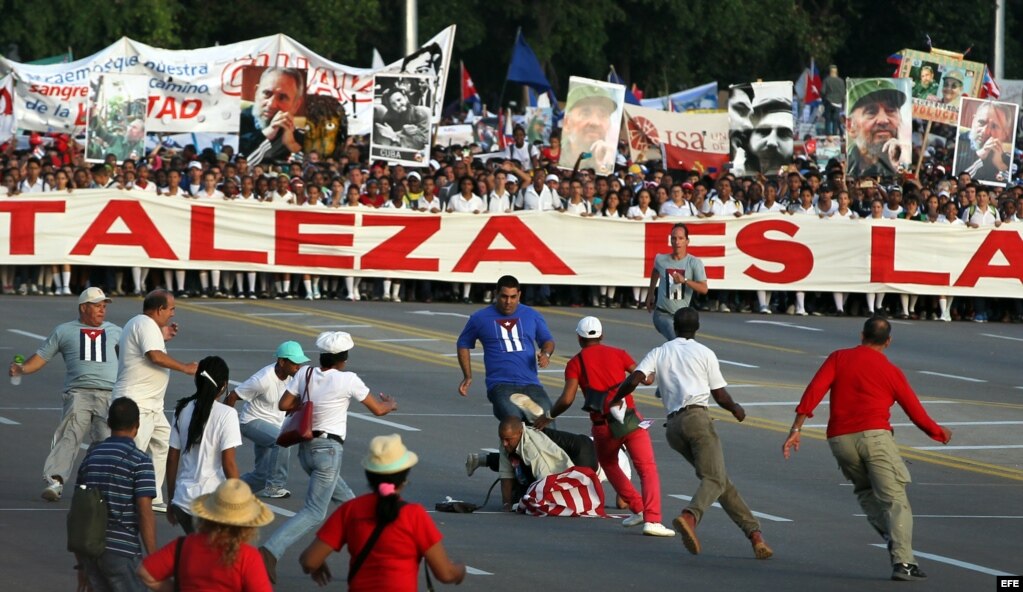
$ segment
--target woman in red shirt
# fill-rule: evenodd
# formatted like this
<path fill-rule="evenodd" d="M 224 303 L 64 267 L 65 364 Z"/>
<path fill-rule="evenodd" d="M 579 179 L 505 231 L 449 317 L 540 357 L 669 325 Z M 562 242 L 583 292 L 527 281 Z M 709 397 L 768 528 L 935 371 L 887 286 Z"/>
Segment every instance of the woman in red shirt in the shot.
<path fill-rule="evenodd" d="M 255 497 L 246 483 L 238 479 L 227 479 L 214 492 L 197 498 L 191 505 L 193 516 L 200 519 L 197 533 L 176 539 L 145 559 L 138 570 L 138 576 L 149 589 L 160 591 L 222 591 L 268 592 L 272 589 L 263 560 L 258 550 L 249 543 L 257 537 L 259 527 L 269 524 L 273 519 L 273 513 Z"/>
<path fill-rule="evenodd" d="M 441 541 L 442 536 L 422 505 L 406 503 L 400 498 L 400 492 L 406 484 L 410 468 L 417 463 L 419 457 L 404 446 L 398 434 L 388 436 L 378 436 L 372 439 L 363 466 L 372 491 L 342 504 L 327 520 L 318 532 L 316 540 L 301 554 L 300 561 L 304 569 L 321 587 L 330 582 L 331 575 L 326 563 L 327 557 L 347 544 L 352 558 L 349 564 L 348 590 L 352 592 L 378 590 L 395 592 L 416 591 L 419 561 L 425 557 L 430 570 L 440 582 L 460 584 L 466 573 L 465 564 L 450 561 Z"/>

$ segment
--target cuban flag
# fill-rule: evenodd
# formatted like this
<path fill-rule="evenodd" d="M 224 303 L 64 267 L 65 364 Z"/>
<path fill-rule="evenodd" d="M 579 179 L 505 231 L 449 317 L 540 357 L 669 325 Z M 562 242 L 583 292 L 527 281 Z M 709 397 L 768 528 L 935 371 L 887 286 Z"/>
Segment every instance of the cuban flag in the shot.
<path fill-rule="evenodd" d="M 989 70 L 985 64 L 981 90 L 980 89 L 979 98 L 992 98 L 996 99 L 1000 97 L 1000 89 L 991 75 Z"/>
<path fill-rule="evenodd" d="M 496 322 L 500 339 L 506 352 L 520 352 L 524 350 L 522 337 L 517 317 L 510 319 L 501 319 Z"/>
<path fill-rule="evenodd" d="M 476 88 L 465 66 L 460 61 L 461 71 L 461 90 L 462 104 L 470 106 L 472 110 L 476 115 L 480 115 L 482 108 L 482 104 Z"/>
<path fill-rule="evenodd" d="M 103 362 L 107 362 L 106 334 L 104 329 L 98 328 L 80 329 L 80 360 L 84 361 Z"/>

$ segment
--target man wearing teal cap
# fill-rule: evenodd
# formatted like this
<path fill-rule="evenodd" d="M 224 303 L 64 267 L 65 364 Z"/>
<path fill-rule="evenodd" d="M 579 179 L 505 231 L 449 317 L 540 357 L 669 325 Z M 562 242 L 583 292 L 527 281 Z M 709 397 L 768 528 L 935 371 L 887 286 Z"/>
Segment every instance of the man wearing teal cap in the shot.
<path fill-rule="evenodd" d="M 899 138 L 902 121 L 901 108 L 907 99 L 906 95 L 891 79 L 869 79 L 856 82 L 850 89 L 847 103 L 849 107 L 848 130 L 848 173 L 849 177 L 870 176 L 893 176 L 897 175 L 899 157 L 903 150 L 909 151 L 909 138 Z"/>
<path fill-rule="evenodd" d="M 612 124 L 611 119 L 618 109 L 611 89 L 589 84 L 574 83 L 570 91 L 566 106 L 567 113 L 563 128 L 561 140 L 562 151 L 560 162 L 562 166 L 574 167 L 579 159 L 580 155 L 589 154 L 581 159 L 580 168 L 593 168 L 600 174 L 607 174 L 613 170 L 617 147 L 616 138 L 607 138 Z"/>
<path fill-rule="evenodd" d="M 275 354 L 276 362 L 261 369 L 230 392 L 225 402 L 232 407 L 239 399 L 246 402 L 238 414 L 242 435 L 253 442 L 255 449 L 255 468 L 241 477 L 260 497 L 273 498 L 287 498 L 291 493 L 283 487 L 287 482 L 290 457 L 289 449 L 278 446 L 276 442 L 285 414 L 278 409 L 278 403 L 286 389 L 288 381 L 298 370 L 300 366 L 310 361 L 296 341 L 286 341 L 278 347 Z"/>

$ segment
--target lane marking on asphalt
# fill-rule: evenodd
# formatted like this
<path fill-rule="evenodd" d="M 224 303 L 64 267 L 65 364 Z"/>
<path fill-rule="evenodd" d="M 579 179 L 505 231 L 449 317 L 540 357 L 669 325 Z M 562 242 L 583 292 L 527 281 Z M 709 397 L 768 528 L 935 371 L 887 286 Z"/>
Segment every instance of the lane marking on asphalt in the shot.
<path fill-rule="evenodd" d="M 732 361 L 721 359 L 719 357 L 719 363 L 729 365 L 746 368 L 750 368 L 754 369 L 759 368 L 759 366 L 748 364 Z"/>
<path fill-rule="evenodd" d="M 939 555 L 912 550 L 915 556 L 922 557 L 937 562 L 955 566 L 989 575 L 998 576 L 1009 576 L 1014 574 L 1008 573 L 967 562 Z M 886 549 L 886 545 L 882 544 L 871 544 L 870 546 Z"/>
<path fill-rule="evenodd" d="M 307 325 L 308 327 L 318 329 L 336 329 L 359 328 L 369 328 L 373 325 L 363 324 L 331 324 L 329 325 Z"/>
<path fill-rule="evenodd" d="M 959 446 L 919 446 L 913 447 L 919 450 L 975 450 L 998 449 L 1023 449 L 1023 445 L 963 445 Z"/>
<path fill-rule="evenodd" d="M 312 313 L 296 312 L 274 312 L 272 313 L 246 313 L 250 316 L 261 317 L 283 317 L 304 316 L 308 316 Z"/>
<path fill-rule="evenodd" d="M 489 572 L 470 566 L 466 565 L 466 573 L 470 575 L 478 575 L 487 576 L 494 575 L 493 573 Z"/>
<path fill-rule="evenodd" d="M 757 517 L 776 522 L 792 522 L 792 520 L 785 518 L 751 510 L 752 514 Z M 686 501 L 691 501 L 693 497 L 679 494 L 669 494 L 669 496 Z M 719 503 L 715 502 L 713 506 L 720 509 L 721 505 Z"/>
<path fill-rule="evenodd" d="M 979 379 L 963 376 L 941 373 L 929 371 L 917 371 L 921 374 L 941 377 L 955 379 L 975 383 L 986 383 L 988 380 Z"/>
<path fill-rule="evenodd" d="M 0 416 L 0 424 L 13 425 L 20 425 L 20 423 L 18 422 L 5 417 Z"/>
<path fill-rule="evenodd" d="M 265 502 L 263 502 L 265 506 L 272 510 L 275 513 L 289 518 L 295 516 L 296 512 L 287 509 Z"/>
<path fill-rule="evenodd" d="M 411 431 L 416 432 L 421 431 L 420 429 L 402 424 L 380 419 L 374 416 L 361 413 L 356 413 L 349 411 L 348 416 L 370 422 L 388 426 L 406 431 Z"/>
<path fill-rule="evenodd" d="M 1023 519 L 1023 515 L 947 515 L 925 514 L 917 514 L 913 514 L 914 519 L 919 518 L 935 518 L 942 519 L 946 518 L 951 519 Z M 866 514 L 853 514 L 857 517 L 866 517 Z"/>
<path fill-rule="evenodd" d="M 1023 425 L 1023 421 L 963 421 L 961 422 L 940 422 L 945 426 L 976 426 L 999 425 Z M 916 425 L 908 422 L 906 423 L 891 423 L 891 427 L 913 427 Z M 822 429 L 826 428 L 828 424 L 808 424 L 803 427 Z M 948 449 L 943 446 L 938 449 Z"/>
<path fill-rule="evenodd" d="M 470 356 L 473 357 L 481 357 L 485 354 L 482 352 L 470 352 Z M 443 356 L 448 357 L 455 357 L 459 354 L 455 353 L 444 353 Z"/>
<path fill-rule="evenodd" d="M 440 340 L 432 338 L 386 338 L 384 339 L 372 339 L 371 341 L 382 343 L 391 342 L 435 342 Z"/>
<path fill-rule="evenodd" d="M 490 453 L 498 453 L 499 451 L 498 449 L 494 448 L 481 448 L 480 450 Z"/>
<path fill-rule="evenodd" d="M 44 340 L 47 338 L 44 336 L 29 332 L 16 329 L 8 329 L 8 331 L 17 334 L 40 340 Z"/>
<path fill-rule="evenodd" d="M 445 312 L 439 312 L 424 310 L 420 310 L 418 311 L 409 311 L 409 314 L 423 315 L 430 316 L 451 316 L 461 318 L 465 318 L 467 319 L 471 316 L 466 314 L 461 313 Z"/>
<path fill-rule="evenodd" d="M 990 337 L 995 338 L 1016 341 L 1023 342 L 1023 338 L 1019 338 L 987 333 L 982 333 L 981 335 Z"/>
<path fill-rule="evenodd" d="M 777 321 L 749 320 L 745 323 L 754 324 L 761 324 L 778 326 L 813 332 L 823 332 L 823 329 L 813 327 L 809 327 L 792 323 Z"/>
<path fill-rule="evenodd" d="M 55 511 L 66 512 L 69 510 L 66 508 L 61 507 L 57 508 L 0 508 L 0 511 L 19 511 L 17 512 L 26 511 L 24 512 L 33 511 Z"/>

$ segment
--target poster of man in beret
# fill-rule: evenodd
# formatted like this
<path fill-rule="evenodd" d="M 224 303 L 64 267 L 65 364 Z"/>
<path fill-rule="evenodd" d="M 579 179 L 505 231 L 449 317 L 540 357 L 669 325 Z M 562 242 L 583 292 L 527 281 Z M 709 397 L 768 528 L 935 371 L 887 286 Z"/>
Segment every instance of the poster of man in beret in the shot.
<path fill-rule="evenodd" d="M 593 168 L 598 175 L 607 175 L 614 170 L 625 95 L 625 86 L 577 77 L 571 77 L 561 136 L 561 154 L 558 164 L 559 168 L 572 169 L 578 164 L 580 169 Z"/>
<path fill-rule="evenodd" d="M 912 81 L 906 78 L 847 79 L 847 117 L 846 121 L 847 141 L 847 174 L 851 177 L 868 176 L 893 177 L 910 166 L 911 159 L 912 109 L 910 101 Z"/>
<path fill-rule="evenodd" d="M 731 86 L 728 104 L 730 147 L 733 173 L 742 176 L 753 176 L 759 173 L 767 175 L 777 175 L 781 169 L 792 162 L 794 145 L 794 120 L 792 109 L 793 83 L 789 81 L 738 84 Z"/>

